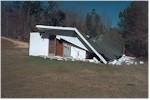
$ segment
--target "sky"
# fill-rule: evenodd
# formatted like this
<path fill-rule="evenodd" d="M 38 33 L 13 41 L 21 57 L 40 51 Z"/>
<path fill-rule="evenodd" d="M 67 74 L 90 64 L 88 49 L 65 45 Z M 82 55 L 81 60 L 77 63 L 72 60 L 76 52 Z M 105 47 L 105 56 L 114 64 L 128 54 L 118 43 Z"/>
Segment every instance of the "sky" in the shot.
<path fill-rule="evenodd" d="M 79 11 L 82 7 L 84 9 L 84 13 L 86 14 L 92 11 L 92 9 L 95 9 L 97 13 L 101 15 L 103 13 L 105 13 L 106 14 L 108 18 L 112 20 L 112 25 L 110 26 L 114 27 L 118 25 L 117 24 L 119 21 L 119 16 L 118 18 L 120 11 L 122 11 L 130 5 L 131 1 L 64 1 L 60 3 L 61 5 L 62 6 L 68 8 L 68 9 L 71 8 L 79 9 Z"/>

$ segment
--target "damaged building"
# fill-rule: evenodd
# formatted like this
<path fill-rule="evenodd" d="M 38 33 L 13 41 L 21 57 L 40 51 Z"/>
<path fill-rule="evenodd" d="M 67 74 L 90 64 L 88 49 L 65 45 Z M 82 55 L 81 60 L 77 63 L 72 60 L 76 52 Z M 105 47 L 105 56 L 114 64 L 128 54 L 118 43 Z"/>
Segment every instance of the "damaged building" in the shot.
<path fill-rule="evenodd" d="M 72 58 L 80 60 L 96 58 L 98 61 L 103 63 L 106 64 L 111 60 L 121 57 L 123 53 L 123 49 L 124 45 L 123 41 L 122 41 L 118 39 L 113 40 L 113 38 L 111 38 L 104 34 L 94 38 L 90 38 L 86 35 L 85 34 L 81 34 L 81 32 L 75 28 L 67 27 L 54 26 L 36 25 L 36 27 L 38 30 L 38 32 L 31 32 L 30 35 L 30 41 L 29 46 L 30 44 L 29 51 L 29 56 L 56 56 Z"/>

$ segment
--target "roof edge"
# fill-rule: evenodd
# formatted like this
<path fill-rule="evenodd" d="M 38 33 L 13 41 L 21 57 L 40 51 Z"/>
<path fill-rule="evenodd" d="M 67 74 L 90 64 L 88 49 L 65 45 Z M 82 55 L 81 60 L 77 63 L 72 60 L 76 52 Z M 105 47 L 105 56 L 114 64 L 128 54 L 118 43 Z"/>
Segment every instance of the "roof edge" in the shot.
<path fill-rule="evenodd" d="M 43 28 L 48 29 L 52 29 L 65 30 L 69 30 L 74 31 L 75 29 L 76 28 L 68 27 L 56 26 L 52 26 L 40 25 L 36 25 L 36 28 Z"/>

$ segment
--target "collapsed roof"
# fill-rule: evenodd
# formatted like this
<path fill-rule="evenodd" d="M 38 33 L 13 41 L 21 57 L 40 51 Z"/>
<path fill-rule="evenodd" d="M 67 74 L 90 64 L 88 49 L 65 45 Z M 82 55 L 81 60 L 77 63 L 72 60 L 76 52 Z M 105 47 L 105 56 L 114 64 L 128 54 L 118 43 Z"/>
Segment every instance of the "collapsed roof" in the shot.
<path fill-rule="evenodd" d="M 55 26 L 36 25 L 36 27 L 39 31 L 42 37 L 45 38 L 46 38 L 50 36 L 54 36 L 59 35 L 68 36 L 77 37 L 88 50 L 90 52 L 94 53 L 103 63 L 107 64 L 107 61 L 118 58 L 121 56 L 122 56 L 123 47 L 124 45 L 122 40 L 117 39 L 113 39 L 109 37 L 110 36 L 104 34 L 98 37 L 97 37 L 90 39 L 84 34 L 81 34 L 76 28 Z"/>
<path fill-rule="evenodd" d="M 120 38 L 113 38 L 106 34 L 101 35 L 99 36 L 88 40 L 93 47 L 100 53 L 102 54 L 107 61 L 115 59 L 121 57 L 123 53 L 124 43 L 122 39 Z"/>

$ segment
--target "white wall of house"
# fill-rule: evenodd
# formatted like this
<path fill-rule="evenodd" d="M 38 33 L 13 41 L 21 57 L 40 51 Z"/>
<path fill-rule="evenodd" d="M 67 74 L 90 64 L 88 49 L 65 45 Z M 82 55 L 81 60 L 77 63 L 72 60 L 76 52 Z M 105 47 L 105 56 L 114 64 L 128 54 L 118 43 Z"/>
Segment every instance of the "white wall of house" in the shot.
<path fill-rule="evenodd" d="M 45 39 L 41 38 L 41 37 L 39 32 L 31 32 L 30 35 L 29 51 L 29 55 L 32 56 L 48 56 L 49 50 L 49 45 L 48 47 L 49 43 L 49 39 L 43 38 Z"/>
<path fill-rule="evenodd" d="M 71 56 L 76 59 L 82 60 L 86 58 L 86 51 L 76 47 L 72 46 L 71 47 Z"/>

